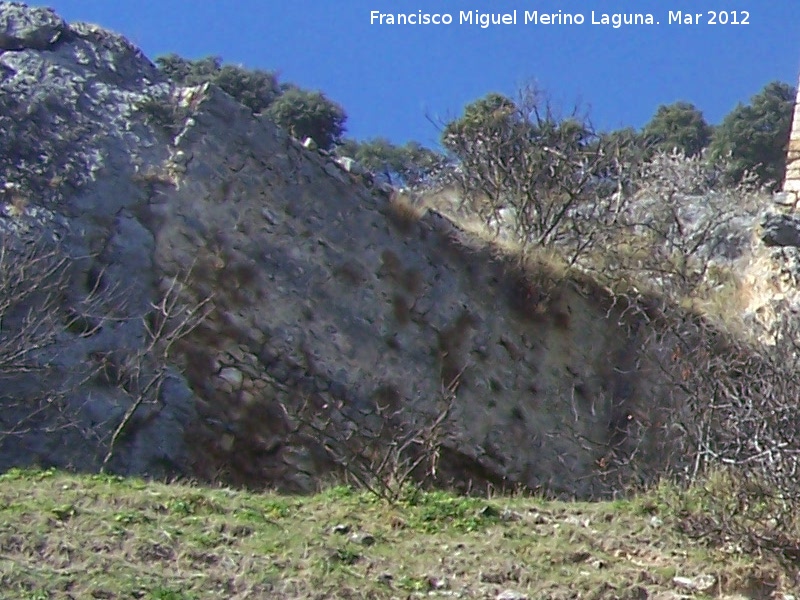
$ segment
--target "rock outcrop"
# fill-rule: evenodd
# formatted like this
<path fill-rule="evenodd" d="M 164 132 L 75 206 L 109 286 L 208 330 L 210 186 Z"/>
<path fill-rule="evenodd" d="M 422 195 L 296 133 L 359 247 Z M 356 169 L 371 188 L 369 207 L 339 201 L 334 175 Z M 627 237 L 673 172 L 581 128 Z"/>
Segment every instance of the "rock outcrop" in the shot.
<path fill-rule="evenodd" d="M 90 25 L 65 23 L 50 11 L 3 3 L 0 7 L 2 90 L 0 97 L 0 175 L 5 187 L 0 228 L 9 256 L 22 257 L 30 247 L 56 265 L 49 295 L 30 294 L 6 306 L 0 340 L 9 340 L 30 325 L 33 306 L 51 328 L 35 349 L 23 352 L 21 365 L 0 362 L 1 402 L 0 468 L 35 463 L 92 470 L 104 464 L 119 472 L 162 476 L 173 474 L 299 491 L 314 490 L 343 467 L 330 453 L 331 444 L 361 437 L 391 446 L 394 435 L 424 429 L 445 413 L 435 478 L 456 486 L 523 486 L 556 494 L 592 497 L 609 494 L 622 485 L 655 477 L 671 460 L 670 400 L 649 377 L 639 352 L 648 334 L 597 285 L 520 267 L 517 260 L 473 238 L 436 212 L 420 213 L 304 146 L 212 85 L 178 89 L 122 37 Z"/>
<path fill-rule="evenodd" d="M 195 419 L 194 395 L 179 371 L 153 363 L 143 316 L 151 312 L 156 281 L 153 259 L 155 238 L 134 212 L 148 201 L 143 179 L 149 165 L 159 164 L 169 156 L 164 137 L 141 117 L 142 104 L 171 91 L 152 63 L 122 37 L 87 24 L 68 25 L 50 10 L 4 2 L 0 7 L 0 68 L 3 73 L 0 97 L 0 177 L 2 185 L 3 276 L 19 271 L 19 287 L 4 286 L 0 393 L 3 397 L 0 467 L 34 463 L 96 470 L 105 458 L 113 431 L 139 394 L 135 387 L 160 372 L 158 394 L 148 398 L 129 422 L 131 434 L 140 425 L 144 431 L 119 443 L 109 465 L 123 472 L 161 474 L 187 468 L 190 458 L 181 434 Z M 37 260 L 53 269 L 49 280 L 36 272 Z M 27 256 L 33 264 L 19 264 Z M 125 364 L 132 373 L 122 375 Z"/>

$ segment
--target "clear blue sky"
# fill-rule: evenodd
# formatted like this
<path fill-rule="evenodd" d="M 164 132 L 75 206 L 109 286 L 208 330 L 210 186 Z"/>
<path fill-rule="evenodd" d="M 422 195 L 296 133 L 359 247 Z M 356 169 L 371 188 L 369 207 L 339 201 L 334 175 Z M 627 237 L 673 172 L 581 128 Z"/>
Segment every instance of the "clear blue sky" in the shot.
<path fill-rule="evenodd" d="M 533 79 L 563 105 L 588 104 L 593 122 L 602 129 L 644 125 L 659 106 L 683 99 L 698 105 L 710 123 L 717 123 L 739 102 L 745 102 L 773 79 L 795 84 L 800 70 L 800 0 L 247 0 L 224 2 L 216 0 L 48 0 L 48 4 L 69 21 L 87 20 L 124 34 L 152 58 L 171 51 L 193 59 L 213 54 L 248 67 L 279 71 L 282 80 L 323 91 L 348 111 L 348 135 L 358 138 L 385 136 L 398 143 L 412 138 L 432 146 L 438 134 L 425 115 L 441 118 L 456 116 L 467 103 L 493 91 L 512 95 L 522 82 Z M 407 12 L 452 13 L 455 22 L 448 26 L 381 26 L 369 24 L 371 10 L 389 13 Z M 669 11 L 700 13 L 707 22 L 709 10 L 749 12 L 749 25 L 667 25 Z M 611 27 L 590 24 L 592 10 L 598 13 L 651 12 L 660 25 Z M 482 27 L 458 24 L 460 10 L 505 13 L 517 9 L 518 25 Z M 582 25 L 523 25 L 524 12 L 582 13 L 587 21 Z"/>

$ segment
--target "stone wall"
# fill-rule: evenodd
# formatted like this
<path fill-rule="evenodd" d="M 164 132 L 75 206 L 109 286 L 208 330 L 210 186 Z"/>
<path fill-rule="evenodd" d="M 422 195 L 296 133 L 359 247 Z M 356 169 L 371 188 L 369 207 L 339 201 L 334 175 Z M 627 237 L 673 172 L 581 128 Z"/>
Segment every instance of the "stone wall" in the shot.
<path fill-rule="evenodd" d="M 794 112 L 787 158 L 787 166 L 785 180 L 783 187 L 783 191 L 787 193 L 792 201 L 795 208 L 800 197 L 800 86 L 798 89 L 798 98 Z"/>

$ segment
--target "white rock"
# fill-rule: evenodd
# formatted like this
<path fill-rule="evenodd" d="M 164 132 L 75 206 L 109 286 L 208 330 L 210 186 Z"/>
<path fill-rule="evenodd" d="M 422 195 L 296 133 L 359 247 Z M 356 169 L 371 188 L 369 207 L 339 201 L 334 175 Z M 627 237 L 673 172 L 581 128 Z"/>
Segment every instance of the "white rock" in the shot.
<path fill-rule="evenodd" d="M 354 159 L 349 157 L 337 157 L 335 161 L 342 169 L 349 173 L 356 175 L 363 175 L 366 171 L 363 166 Z"/>
<path fill-rule="evenodd" d="M 505 590 L 496 596 L 496 600 L 528 600 L 528 596 L 520 592 L 512 590 Z"/>
<path fill-rule="evenodd" d="M 711 589 L 716 583 L 716 576 L 705 574 L 694 577 L 685 577 L 677 576 L 672 579 L 673 584 L 680 588 L 696 592 L 705 592 Z"/>
<path fill-rule="evenodd" d="M 220 370 L 219 377 L 234 386 L 240 386 L 243 380 L 243 376 L 242 372 L 237 369 L 233 367 L 227 367 Z"/>

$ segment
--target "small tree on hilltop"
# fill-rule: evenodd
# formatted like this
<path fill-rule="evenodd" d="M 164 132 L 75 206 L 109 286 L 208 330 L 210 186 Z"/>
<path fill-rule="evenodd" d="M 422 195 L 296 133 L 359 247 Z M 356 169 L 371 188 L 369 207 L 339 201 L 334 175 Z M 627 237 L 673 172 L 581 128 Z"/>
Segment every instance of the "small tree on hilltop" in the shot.
<path fill-rule="evenodd" d="M 288 130 L 299 140 L 310 136 L 321 148 L 329 149 L 340 140 L 345 128 L 346 115 L 342 107 L 326 98 L 321 92 L 304 90 L 290 84 L 279 84 L 277 76 L 271 72 L 232 65 L 223 65 L 221 57 L 208 57 L 197 60 L 188 60 L 173 53 L 159 58 L 155 61 L 163 73 L 179 85 L 192 86 L 209 82 L 216 85 L 256 114 L 265 113 L 280 126 Z"/>
<path fill-rule="evenodd" d="M 372 172 L 384 174 L 393 185 L 401 185 L 411 188 L 417 188 L 425 185 L 441 171 L 446 162 L 446 157 L 437 152 L 412 141 L 400 146 L 393 144 L 385 138 L 376 138 L 360 142 L 348 139 L 337 149 L 340 154 L 355 158 L 359 163 Z"/>
<path fill-rule="evenodd" d="M 725 117 L 721 125 L 716 128 L 710 148 L 712 159 L 729 159 L 728 177 L 734 182 L 741 182 L 748 173 L 754 174 L 760 184 L 775 189 L 782 183 L 785 173 L 786 155 L 796 94 L 796 89 L 786 83 L 771 82 L 761 92 L 753 97 L 749 105 L 739 105 Z"/>
<path fill-rule="evenodd" d="M 296 88 L 290 88 L 281 95 L 270 107 L 267 113 L 278 125 L 285 128 L 297 139 L 303 139 L 310 136 L 322 149 L 329 149 L 340 140 L 345 129 L 344 124 L 347 117 L 342 107 L 326 98 L 323 93 L 316 91 L 309 91 Z"/>
<path fill-rule="evenodd" d="M 213 83 L 247 107 L 254 113 L 260 113 L 267 109 L 281 94 L 281 88 L 275 73 L 232 65 L 222 65 L 222 59 L 218 57 L 208 57 L 197 60 L 187 60 L 175 54 L 171 54 L 157 58 L 156 62 L 163 73 L 180 85 L 192 86 L 208 82 Z"/>
<path fill-rule="evenodd" d="M 510 230 L 524 251 L 527 246 L 558 246 L 572 255 L 567 258 L 574 261 L 603 235 L 604 227 L 615 220 L 620 208 L 614 205 L 623 195 L 602 193 L 608 176 L 619 158 L 594 131 L 587 118 L 574 110 L 568 117 L 560 117 L 544 94 L 533 86 L 522 90 L 519 100 L 515 101 L 503 95 L 492 93 L 466 107 L 463 116 L 444 126 L 441 143 L 457 160 L 456 178 L 463 198 L 489 225 Z"/>
<path fill-rule="evenodd" d="M 651 120 L 644 128 L 642 133 L 645 139 L 649 140 L 654 148 L 668 153 L 676 151 L 688 157 L 698 156 L 710 142 L 712 129 L 706 122 L 702 113 L 693 104 L 685 102 L 677 102 L 673 104 L 660 106 Z"/>

